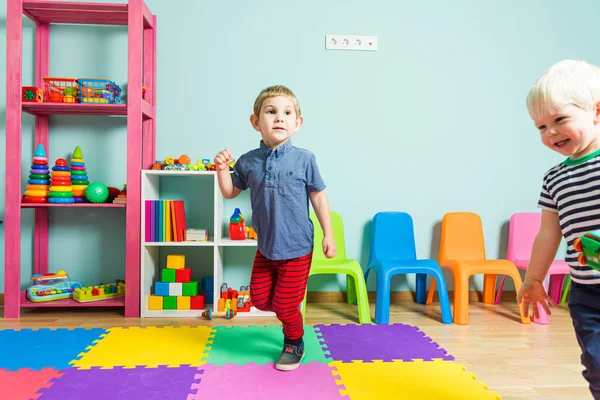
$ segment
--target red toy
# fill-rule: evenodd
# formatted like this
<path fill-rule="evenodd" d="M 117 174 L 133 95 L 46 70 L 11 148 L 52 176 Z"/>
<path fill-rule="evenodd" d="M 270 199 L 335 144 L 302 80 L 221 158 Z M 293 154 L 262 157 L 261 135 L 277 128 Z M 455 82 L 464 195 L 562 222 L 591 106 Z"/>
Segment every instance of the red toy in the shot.
<path fill-rule="evenodd" d="M 240 208 L 235 208 L 234 212 L 230 219 L 229 227 L 228 232 L 229 230 L 229 236 L 231 240 L 246 240 L 244 217 L 241 213 Z"/>

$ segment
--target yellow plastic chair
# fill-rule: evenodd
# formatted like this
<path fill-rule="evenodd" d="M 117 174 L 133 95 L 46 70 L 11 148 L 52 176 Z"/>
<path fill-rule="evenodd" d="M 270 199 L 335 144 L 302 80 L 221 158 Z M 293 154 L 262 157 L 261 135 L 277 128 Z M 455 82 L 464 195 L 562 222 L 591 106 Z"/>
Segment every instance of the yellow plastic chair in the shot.
<path fill-rule="evenodd" d="M 486 258 L 483 232 L 481 219 L 477 214 L 467 212 L 447 213 L 442 219 L 441 240 L 438 262 L 442 268 L 446 268 L 452 270 L 454 281 L 454 302 L 453 319 L 456 324 L 468 325 L 469 285 L 469 276 L 476 274 L 484 274 L 483 303 L 488 304 L 494 304 L 494 298 L 497 275 L 500 274 L 512 277 L 517 293 L 522 283 L 521 277 L 514 263 L 504 259 L 490 260 Z M 435 287 L 435 279 L 430 287 L 426 304 L 431 304 Z M 529 317 L 524 317 L 521 304 L 519 307 L 521 320 L 524 325 L 531 322 Z"/>
<path fill-rule="evenodd" d="M 313 257 L 309 276 L 320 274 L 345 274 L 347 278 L 347 300 L 348 304 L 357 304 L 359 320 L 360 324 L 366 324 L 371 323 L 371 319 L 368 296 L 362 268 L 357 260 L 346 258 L 344 235 L 344 229 L 341 216 L 335 212 L 331 212 L 330 214 L 337 250 L 336 256 L 330 259 L 326 258 L 323 252 L 322 246 L 323 234 L 319 221 L 315 213 L 311 211 L 310 216 L 314 226 L 314 244 Z M 306 293 L 302 305 L 302 315 L 304 321 L 306 308 Z"/>

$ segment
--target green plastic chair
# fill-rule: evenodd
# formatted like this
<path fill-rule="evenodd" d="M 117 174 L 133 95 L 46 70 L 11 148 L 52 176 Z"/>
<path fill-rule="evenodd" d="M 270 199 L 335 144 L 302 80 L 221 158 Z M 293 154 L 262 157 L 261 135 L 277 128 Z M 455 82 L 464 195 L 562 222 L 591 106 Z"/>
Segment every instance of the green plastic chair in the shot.
<path fill-rule="evenodd" d="M 330 212 L 330 214 L 337 250 L 336 256 L 330 259 L 326 258 L 323 252 L 322 247 L 323 233 L 316 215 L 314 211 L 309 214 L 314 226 L 314 244 L 313 257 L 309 276 L 320 274 L 345 274 L 347 278 L 347 304 L 358 304 L 358 314 L 360 324 L 367 324 L 371 323 L 371 319 L 368 296 L 362 268 L 357 260 L 346 258 L 343 223 L 340 215 L 335 212 Z M 306 292 L 305 294 L 302 306 L 302 315 L 304 321 L 306 308 Z"/>
<path fill-rule="evenodd" d="M 563 296 L 562 294 L 561 304 L 567 304 L 568 302 L 569 295 L 571 283 L 570 275 L 566 275 L 565 280 L 565 286 L 563 290 Z"/>

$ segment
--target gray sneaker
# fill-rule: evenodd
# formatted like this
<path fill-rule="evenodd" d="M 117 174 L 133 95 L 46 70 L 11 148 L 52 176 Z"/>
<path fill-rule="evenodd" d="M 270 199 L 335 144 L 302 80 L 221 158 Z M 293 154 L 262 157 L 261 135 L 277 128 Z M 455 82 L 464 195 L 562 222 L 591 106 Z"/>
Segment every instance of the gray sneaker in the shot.
<path fill-rule="evenodd" d="M 296 369 L 300 364 L 304 356 L 304 343 L 297 346 L 289 344 L 285 344 L 281 354 L 275 366 L 276 369 L 283 371 L 290 371 Z"/>

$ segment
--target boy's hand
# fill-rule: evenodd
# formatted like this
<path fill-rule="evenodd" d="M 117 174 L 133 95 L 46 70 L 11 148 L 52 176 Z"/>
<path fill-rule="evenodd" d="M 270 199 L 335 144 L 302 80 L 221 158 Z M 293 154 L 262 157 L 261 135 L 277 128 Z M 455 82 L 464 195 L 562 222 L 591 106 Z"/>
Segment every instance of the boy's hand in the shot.
<path fill-rule="evenodd" d="M 332 237 L 324 237 L 322 242 L 323 252 L 326 257 L 327 258 L 331 258 L 335 257 L 337 250 L 334 238 Z"/>
<path fill-rule="evenodd" d="M 521 287 L 517 296 L 517 302 L 523 306 L 523 313 L 526 318 L 528 316 L 530 304 L 531 306 L 533 315 L 537 318 L 539 318 L 539 311 L 537 305 L 538 302 L 549 316 L 551 313 L 548 304 L 552 305 L 554 307 L 558 307 L 554 301 L 546 292 L 542 283 L 538 280 L 533 280 L 531 281 L 525 281 Z"/>
<path fill-rule="evenodd" d="M 225 149 L 218 153 L 215 157 L 214 161 L 216 170 L 221 171 L 229 168 L 229 165 L 232 161 L 232 157 L 230 152 L 229 149 Z"/>

